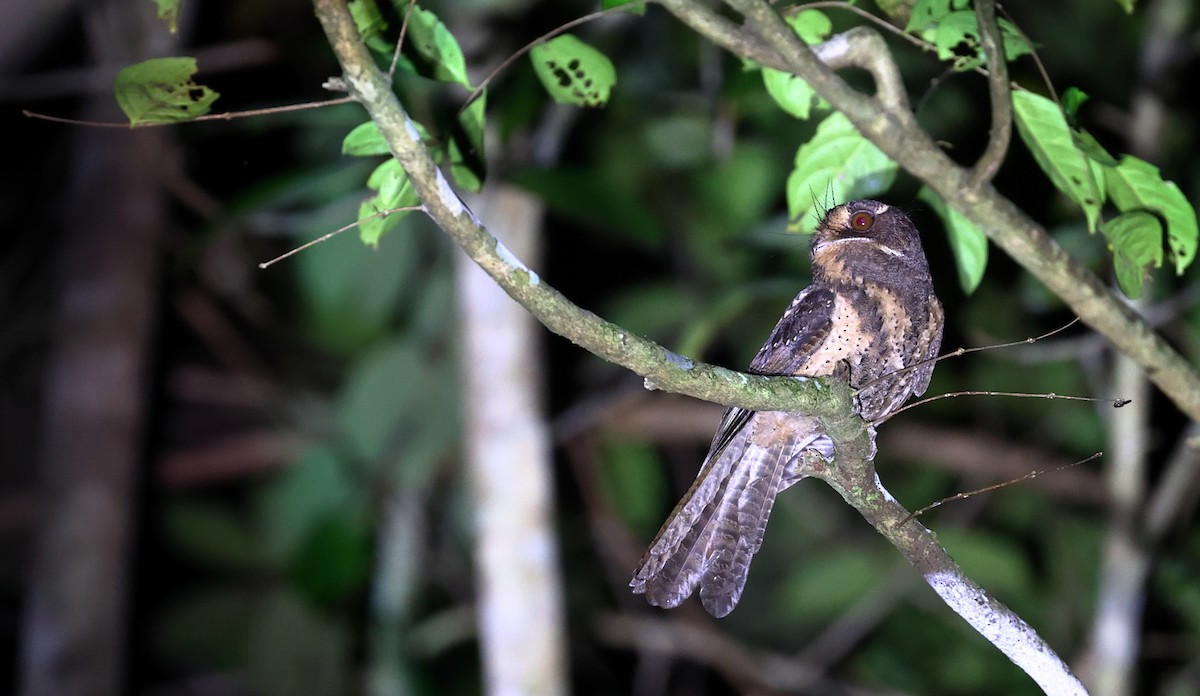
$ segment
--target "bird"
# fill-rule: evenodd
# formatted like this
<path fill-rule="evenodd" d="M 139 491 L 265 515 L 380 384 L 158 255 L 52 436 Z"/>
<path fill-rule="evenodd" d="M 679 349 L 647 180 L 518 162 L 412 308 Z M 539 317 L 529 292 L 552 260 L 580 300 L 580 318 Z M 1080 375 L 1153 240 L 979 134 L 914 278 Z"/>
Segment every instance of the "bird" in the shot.
<path fill-rule="evenodd" d="M 926 392 L 943 334 L 943 309 L 934 292 L 931 274 L 916 226 L 901 209 L 875 200 L 854 200 L 829 209 L 814 232 L 811 243 L 812 281 L 792 301 L 749 366 L 751 374 L 846 378 L 854 392 L 854 411 L 870 424 L 890 416 L 910 398 Z M 769 514 L 777 495 L 806 476 L 800 466 L 802 456 L 811 451 L 831 462 L 834 445 L 816 417 L 805 413 L 758 411 L 732 407 L 725 411 L 696 479 L 654 538 L 629 583 L 634 594 L 644 594 L 650 604 L 665 608 L 678 606 L 699 588 L 700 601 L 708 612 L 718 618 L 728 615 L 738 603 L 747 580 L 751 558 L 761 547 Z M 874 426 L 869 424 L 872 459 L 874 455 Z"/>

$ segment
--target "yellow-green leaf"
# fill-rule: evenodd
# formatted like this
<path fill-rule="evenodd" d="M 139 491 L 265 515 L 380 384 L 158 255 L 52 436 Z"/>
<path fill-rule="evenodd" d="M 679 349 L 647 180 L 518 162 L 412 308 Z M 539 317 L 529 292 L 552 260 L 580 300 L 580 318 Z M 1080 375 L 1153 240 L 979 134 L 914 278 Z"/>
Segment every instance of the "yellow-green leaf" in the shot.
<path fill-rule="evenodd" d="M 1094 231 L 1099 221 L 1103 197 L 1101 189 L 1088 162 L 1088 157 L 1077 147 L 1071 130 L 1060 107 L 1054 101 L 1027 91 L 1017 90 L 1012 93 L 1014 111 L 1019 134 L 1042 169 L 1060 191 L 1082 208 L 1087 219 L 1089 230 Z"/>
<path fill-rule="evenodd" d="M 114 81 L 114 94 L 119 105 L 133 126 L 155 123 L 172 123 L 189 120 L 207 113 L 219 94 L 208 87 L 196 84 L 191 78 L 197 71 L 196 59 L 189 57 L 154 58 L 126 67 L 119 72 Z"/>
<path fill-rule="evenodd" d="M 795 159 L 795 166 L 787 181 L 787 196 L 791 231 L 811 232 L 818 220 L 814 212 L 821 200 L 841 202 L 878 194 L 891 186 L 897 170 L 896 163 L 869 141 L 862 137 L 846 117 L 839 112 L 826 117 L 818 127 L 812 139 L 798 149 Z"/>

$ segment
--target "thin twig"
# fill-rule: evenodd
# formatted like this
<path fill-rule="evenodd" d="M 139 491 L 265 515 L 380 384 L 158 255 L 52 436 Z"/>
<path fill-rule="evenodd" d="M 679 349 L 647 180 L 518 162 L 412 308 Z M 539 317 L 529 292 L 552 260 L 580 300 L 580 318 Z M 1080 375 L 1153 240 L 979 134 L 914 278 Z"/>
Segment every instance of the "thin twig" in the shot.
<path fill-rule="evenodd" d="M 385 217 L 398 212 L 424 210 L 424 206 L 409 206 L 384 210 L 360 219 L 310 241 L 268 261 L 257 264 L 259 269 L 265 269 L 278 262 L 309 248 L 324 242 L 342 233 L 360 225 L 367 220 L 380 217 Z"/>
<path fill-rule="evenodd" d="M 416 0 L 409 0 L 404 16 L 399 34 L 387 75 L 389 82 L 394 78 L 395 74 L 408 26 L 412 11 L 416 4 Z"/>
<path fill-rule="evenodd" d="M 317 102 L 308 102 L 297 104 L 204 115 L 185 120 L 163 123 L 148 123 L 133 125 L 127 122 L 107 122 L 80 120 L 54 116 L 22 109 L 22 114 L 29 118 L 73 125 L 101 128 L 117 128 L 130 130 L 155 127 L 183 125 L 207 121 L 223 121 L 307 110 L 350 103 L 355 100 L 348 96 Z"/>
<path fill-rule="evenodd" d="M 1062 326 L 1039 336 L 998 344 L 968 348 L 962 347 L 932 358 L 928 358 L 888 373 L 857 388 L 859 392 L 867 389 L 884 380 L 892 379 L 897 376 L 916 369 L 924 365 L 976 352 L 1033 344 L 1062 332 L 1079 321 L 1078 316 Z"/>
<path fill-rule="evenodd" d="M 877 426 L 894 416 L 902 412 L 940 399 L 964 396 L 997 396 L 1019 398 L 1032 398 L 1052 400 L 1066 400 L 1099 403 L 1108 402 L 1115 408 L 1120 408 L 1129 404 L 1132 400 L 1121 398 L 1102 398 L 1062 395 L 1051 392 L 1043 393 L 1031 393 L 1015 392 L 968 390 L 947 393 L 933 396 L 910 403 L 879 420 L 875 421 L 873 425 Z"/>
<path fill-rule="evenodd" d="M 995 15 L 995 0 L 975 0 L 975 9 L 980 37 L 980 43 L 989 67 L 988 83 L 991 106 L 991 124 L 988 144 L 972 171 L 969 183 L 973 188 L 979 188 L 991 181 L 1004 161 L 1011 138 L 1012 118 L 1012 106 L 1006 57 Z"/>
<path fill-rule="evenodd" d="M 1034 479 L 1044 474 L 1066 470 L 1094 460 L 1104 455 L 1099 451 L 1087 458 L 1051 469 L 1032 471 L 1022 476 L 1006 481 L 994 484 L 975 490 L 957 493 L 951 496 L 944 498 L 910 513 L 900 522 L 901 525 L 905 524 L 929 511 L 949 502 L 966 499 L 983 493 L 987 493 L 1022 482 Z"/>

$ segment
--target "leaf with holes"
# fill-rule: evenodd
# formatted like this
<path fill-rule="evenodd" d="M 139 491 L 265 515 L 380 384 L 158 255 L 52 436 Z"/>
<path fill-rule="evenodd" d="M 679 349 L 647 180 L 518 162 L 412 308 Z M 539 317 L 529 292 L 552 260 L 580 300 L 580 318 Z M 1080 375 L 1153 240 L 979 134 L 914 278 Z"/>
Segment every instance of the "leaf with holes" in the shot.
<path fill-rule="evenodd" d="M 928 187 L 922 187 L 918 194 L 918 198 L 928 203 L 937 213 L 943 221 L 955 259 L 960 285 L 965 293 L 969 295 L 976 289 L 981 281 L 988 259 L 988 240 L 982 230 L 944 202 L 938 194 Z"/>
<path fill-rule="evenodd" d="M 1012 93 L 1014 111 L 1019 134 L 1042 169 L 1058 189 L 1084 210 L 1090 232 L 1096 230 L 1103 201 L 1103 193 L 1086 156 L 1077 146 L 1062 111 L 1054 101 L 1029 92 L 1018 90 Z"/>
<path fill-rule="evenodd" d="M 941 17 L 932 33 L 931 41 L 935 44 L 939 59 L 952 63 L 955 70 L 960 72 L 973 69 L 984 63 L 980 40 L 977 15 L 973 11 L 966 10 L 953 12 Z M 1006 20 L 1000 18 L 996 23 L 999 28 L 1006 61 L 1011 61 L 1022 55 L 1031 53 L 1032 49 L 1016 27 Z"/>
<path fill-rule="evenodd" d="M 570 34 L 565 34 L 532 48 L 530 55 L 535 71 L 546 90 L 554 100 L 560 103 L 580 106 L 597 107 L 605 105 L 616 82 L 616 75 L 614 65 L 604 54 Z"/>
<path fill-rule="evenodd" d="M 1194 259 L 1197 250 L 1198 232 L 1196 212 L 1188 200 L 1174 182 L 1164 181 L 1156 167 L 1133 156 L 1123 155 L 1117 166 L 1104 168 L 1106 187 L 1111 201 L 1121 212 L 1145 211 L 1156 214 L 1166 222 L 1167 242 L 1177 274 L 1181 274 Z"/>
<path fill-rule="evenodd" d="M 123 68 L 114 79 L 114 94 L 119 105 L 130 121 L 131 126 L 158 123 L 172 123 L 189 120 L 208 113 L 219 94 L 207 86 L 197 85 L 191 78 L 197 71 L 196 59 L 189 56 L 151 59 Z"/>
<path fill-rule="evenodd" d="M 897 169 L 896 163 L 858 132 L 842 113 L 833 113 L 822 121 L 812 139 L 798 149 L 795 159 L 795 166 L 787 181 L 787 196 L 789 212 L 789 231 L 811 232 L 818 221 L 818 202 L 822 200 L 841 202 L 878 194 L 889 188 L 894 180 Z"/>
<path fill-rule="evenodd" d="M 1136 299 L 1141 295 L 1144 281 L 1149 269 L 1161 267 L 1163 259 L 1163 235 L 1161 222 L 1151 213 L 1140 211 L 1126 213 L 1107 221 L 1101 225 L 1101 230 L 1109 242 L 1109 246 L 1113 254 L 1114 268 L 1119 286 L 1128 297 Z"/>

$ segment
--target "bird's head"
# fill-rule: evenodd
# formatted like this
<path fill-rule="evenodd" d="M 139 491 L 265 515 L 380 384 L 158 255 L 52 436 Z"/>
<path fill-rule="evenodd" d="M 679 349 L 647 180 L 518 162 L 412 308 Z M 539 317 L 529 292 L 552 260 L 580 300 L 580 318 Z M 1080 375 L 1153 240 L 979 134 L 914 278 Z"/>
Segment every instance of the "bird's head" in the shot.
<path fill-rule="evenodd" d="M 845 203 L 830 209 L 815 231 L 812 240 L 812 256 L 814 272 L 823 272 L 831 276 L 885 277 L 900 273 L 923 270 L 927 276 L 928 266 L 917 228 L 903 211 L 878 201 L 865 199 Z"/>

